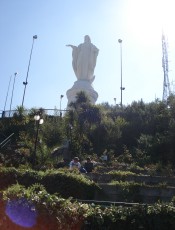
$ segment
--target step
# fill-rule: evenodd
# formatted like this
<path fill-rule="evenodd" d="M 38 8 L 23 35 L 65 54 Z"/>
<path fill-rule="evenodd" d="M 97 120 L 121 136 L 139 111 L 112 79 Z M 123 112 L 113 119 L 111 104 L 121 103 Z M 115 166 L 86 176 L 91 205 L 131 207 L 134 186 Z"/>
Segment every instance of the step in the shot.
<path fill-rule="evenodd" d="M 120 186 L 107 184 L 106 183 L 102 183 L 98 185 L 101 189 L 101 191 L 96 192 L 95 197 L 96 200 L 107 200 L 113 202 L 130 202 L 149 203 L 154 203 L 160 200 L 161 201 L 166 202 L 170 202 L 173 197 L 174 195 L 175 197 L 175 187 L 168 187 L 164 188 L 154 187 L 146 187 L 140 186 L 136 192 L 130 194 L 126 192 L 126 195 L 125 193 Z"/>
<path fill-rule="evenodd" d="M 113 180 L 120 181 L 133 181 L 139 183 L 143 183 L 152 185 L 159 184 L 163 184 L 163 183 L 167 185 L 168 186 L 175 186 L 175 177 L 162 176 L 158 176 L 142 175 L 135 175 L 121 176 L 108 174 L 104 174 L 90 173 L 92 174 L 88 174 L 88 176 L 89 178 L 97 183 L 107 183 Z"/>

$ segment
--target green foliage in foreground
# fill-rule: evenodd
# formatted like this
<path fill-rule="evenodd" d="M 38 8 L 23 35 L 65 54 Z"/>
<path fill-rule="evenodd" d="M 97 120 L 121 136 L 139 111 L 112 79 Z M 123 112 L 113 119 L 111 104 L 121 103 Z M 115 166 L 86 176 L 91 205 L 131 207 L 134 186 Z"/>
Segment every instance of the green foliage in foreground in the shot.
<path fill-rule="evenodd" d="M 148 229 L 158 229 L 156 230 L 174 229 L 175 223 L 175 208 L 172 203 L 167 204 L 159 203 L 152 205 L 136 205 L 131 207 L 121 206 L 115 207 L 117 206 L 104 207 L 96 206 L 92 204 L 85 204 L 74 202 L 70 199 L 66 200 L 55 195 L 51 195 L 47 193 L 43 186 L 38 185 L 34 185 L 26 189 L 22 186 L 16 185 L 9 188 L 3 192 L 3 197 L 5 204 L 10 201 L 14 200 L 19 201 L 20 206 L 25 199 L 24 206 L 28 202 L 33 204 L 33 211 L 38 213 L 36 228 L 46 230 L 57 229 L 82 230 L 91 230 L 95 229 L 99 230 L 103 229 L 106 230 L 123 229 L 121 230 Z M 5 213 L 1 211 L 1 215 L 5 217 Z M 11 207 L 13 210 L 13 205 Z M 8 218 L 5 219 L 8 221 Z"/>
<path fill-rule="evenodd" d="M 13 184 L 19 183 L 21 185 L 25 186 L 26 188 L 36 183 L 42 184 L 46 189 L 48 193 L 52 194 L 57 193 L 61 195 L 62 197 L 67 198 L 71 197 L 81 199 L 93 199 L 95 191 L 99 189 L 99 187 L 92 181 L 91 181 L 83 175 L 76 171 L 71 171 L 67 169 L 57 170 L 36 171 L 29 169 L 28 170 L 11 168 L 3 168 L 3 166 L 0 170 L 0 190 L 5 189 L 9 186 Z"/>
<path fill-rule="evenodd" d="M 132 176 L 136 176 L 137 174 L 133 172 L 127 171 L 113 170 L 107 173 L 107 174 L 115 176 L 118 176 L 122 178 L 123 177 Z"/>

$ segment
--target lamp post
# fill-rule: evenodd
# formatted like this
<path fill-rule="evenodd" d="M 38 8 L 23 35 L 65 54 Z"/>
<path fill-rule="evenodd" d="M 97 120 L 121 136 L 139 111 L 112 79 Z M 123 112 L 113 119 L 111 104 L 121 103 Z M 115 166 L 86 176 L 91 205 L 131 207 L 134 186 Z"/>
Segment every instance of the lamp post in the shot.
<path fill-rule="evenodd" d="M 62 99 L 64 96 L 65 95 L 60 95 L 60 117 L 62 117 L 62 112 L 61 107 Z"/>
<path fill-rule="evenodd" d="M 116 98 L 114 98 L 114 103 L 116 107 Z"/>
<path fill-rule="evenodd" d="M 69 123 L 68 129 L 69 135 L 68 133 L 69 138 L 68 136 L 69 140 L 69 149 L 71 153 L 72 156 L 72 132 L 73 126 Z"/>
<path fill-rule="evenodd" d="M 122 67 L 122 39 L 118 39 L 118 41 L 120 45 L 120 54 L 121 68 L 121 84 L 120 88 L 121 92 L 121 108 L 123 106 L 122 99 L 122 93 L 124 89 L 125 91 L 125 87 L 123 87 L 122 82 L 122 73 L 123 75 L 122 70 L 123 72 Z"/>
<path fill-rule="evenodd" d="M 69 125 L 69 130 L 70 134 L 69 132 L 70 136 L 70 141 L 72 144 L 72 131 L 73 127 L 70 123 Z"/>
<path fill-rule="evenodd" d="M 27 83 L 28 85 L 27 79 L 28 81 L 28 76 L 29 72 L 31 59 L 33 50 L 34 42 L 35 39 L 37 39 L 37 35 L 34 35 L 33 38 L 32 46 L 30 54 L 28 66 L 26 78 L 25 82 L 23 82 L 24 86 L 24 90 L 22 102 L 22 107 L 23 107 L 25 95 L 26 89 Z"/>
<path fill-rule="evenodd" d="M 16 71 L 14 74 L 14 78 L 12 90 L 11 100 L 10 104 L 9 117 L 11 113 L 11 109 L 13 98 L 14 89 L 16 77 L 18 73 Z"/>
<path fill-rule="evenodd" d="M 7 92 L 5 101 L 3 113 L 5 114 L 6 105 L 9 92 L 10 85 L 11 83 L 12 76 L 11 74 L 9 81 Z"/>
<path fill-rule="evenodd" d="M 39 125 L 43 124 L 44 122 L 44 121 L 39 114 L 38 114 L 34 116 L 34 120 L 36 121 L 36 133 L 34 147 L 33 163 L 35 166 L 36 160 L 36 155 L 37 145 L 38 139 L 39 129 Z"/>

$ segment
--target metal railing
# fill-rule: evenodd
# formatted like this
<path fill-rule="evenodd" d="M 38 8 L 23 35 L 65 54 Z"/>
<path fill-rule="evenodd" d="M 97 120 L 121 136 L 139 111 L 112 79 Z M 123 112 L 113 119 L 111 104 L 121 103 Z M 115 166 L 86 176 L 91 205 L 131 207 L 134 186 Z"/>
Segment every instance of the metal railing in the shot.
<path fill-rule="evenodd" d="M 109 201 L 97 200 L 84 200 L 78 199 L 74 199 L 72 200 L 77 201 L 83 203 L 98 205 L 106 207 L 107 206 L 123 206 L 127 207 L 140 206 L 146 206 L 146 204 L 144 203 L 140 203 L 120 202 Z"/>
<path fill-rule="evenodd" d="M 1 149 L 10 142 L 11 138 L 14 134 L 13 132 L 12 134 L 11 134 L 5 139 L 0 143 L 0 149 Z"/>
<path fill-rule="evenodd" d="M 55 109 L 43 109 L 42 107 L 43 115 L 58 116 L 60 116 L 60 114 L 63 115 L 68 111 L 70 110 L 63 109 L 65 110 Z M 5 111 L 1 111 L 0 114 L 1 116 L 0 117 L 4 118 L 7 117 L 12 117 L 16 114 L 19 115 L 20 113 L 20 111 L 16 110 L 7 110 Z M 32 110 L 24 110 L 23 109 L 22 114 L 27 115 L 31 113 L 36 110 L 36 112 L 40 110 L 41 109 L 35 109 L 35 108 Z"/>

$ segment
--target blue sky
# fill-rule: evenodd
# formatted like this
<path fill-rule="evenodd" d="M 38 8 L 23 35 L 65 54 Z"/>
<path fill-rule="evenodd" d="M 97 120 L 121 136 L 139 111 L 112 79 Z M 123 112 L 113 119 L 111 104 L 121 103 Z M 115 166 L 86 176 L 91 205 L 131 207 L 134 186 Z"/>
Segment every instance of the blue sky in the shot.
<path fill-rule="evenodd" d="M 24 104 L 25 108 L 40 107 L 51 109 L 55 107 L 59 108 L 60 102 L 60 94 L 64 95 L 62 102 L 62 109 L 66 108 L 67 102 L 66 91 L 71 88 L 76 80 L 72 67 L 72 58 L 71 49 L 65 46 L 68 44 L 78 45 L 84 41 L 84 35 L 89 35 L 93 44 L 100 49 L 95 70 L 96 79 L 93 83 L 93 87 L 97 91 L 99 95 L 97 103 L 107 102 L 114 105 L 114 98 L 116 98 L 116 102 L 120 104 L 120 47 L 118 41 L 120 37 L 123 41 L 122 45 L 123 69 L 123 85 L 126 89 L 123 92 L 123 104 L 127 105 L 133 101 L 137 101 L 141 99 L 145 102 L 150 102 L 158 98 L 162 99 L 163 89 L 162 53 L 161 42 L 162 25 L 165 24 L 166 33 L 169 37 L 169 47 L 170 83 L 175 79 L 174 75 L 175 57 L 175 38 L 173 24 L 174 20 L 173 11 L 173 0 L 168 0 L 161 9 L 160 2 L 164 3 L 166 1 L 150 0 L 43 0 L 32 0 L 28 1 L 20 0 L 0 0 L 0 26 L 1 30 L 0 43 L 0 84 L 1 88 L 0 105 L 0 110 L 3 110 L 10 76 L 13 75 L 6 106 L 6 110 L 9 110 L 12 90 L 13 76 L 15 72 L 19 72 L 16 78 L 13 97 L 12 110 L 22 103 L 24 86 L 21 82 L 25 81 L 32 43 L 33 35 L 37 35 L 39 39 L 35 40 L 28 79 Z"/>

